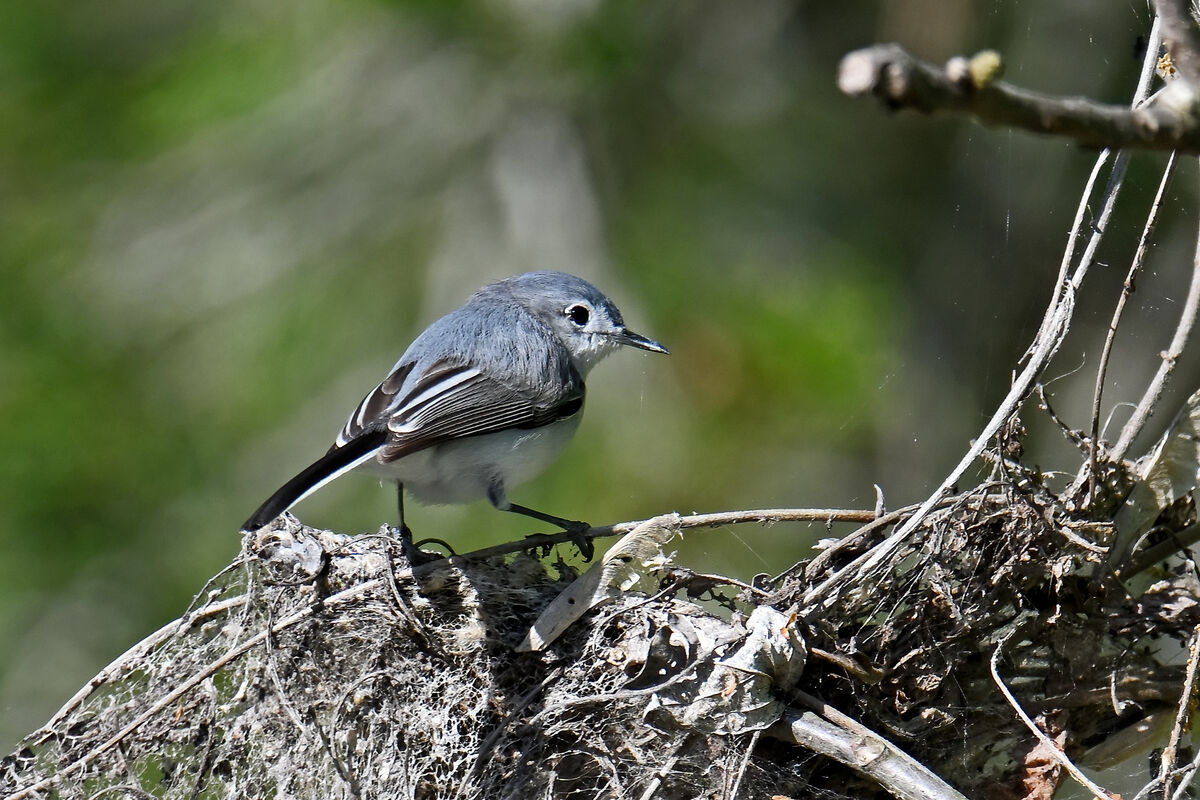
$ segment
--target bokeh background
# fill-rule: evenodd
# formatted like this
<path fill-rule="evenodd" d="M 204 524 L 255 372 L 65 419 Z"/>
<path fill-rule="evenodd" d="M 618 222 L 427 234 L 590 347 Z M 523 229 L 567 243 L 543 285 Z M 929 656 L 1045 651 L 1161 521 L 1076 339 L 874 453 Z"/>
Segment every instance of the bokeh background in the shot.
<path fill-rule="evenodd" d="M 342 0 L 5 4 L 0 39 L 0 751 L 40 723 L 106 662 L 180 612 L 239 548 L 238 525 L 263 498 L 326 448 L 348 413 L 420 329 L 487 281 L 527 269 L 562 268 L 592 280 L 619 303 L 630 326 L 671 346 L 670 358 L 624 352 L 593 372 L 586 421 L 559 468 L 511 494 L 517 502 L 598 523 L 680 512 L 779 506 L 873 507 L 876 482 L 893 506 L 922 499 L 954 463 L 1006 389 L 1013 364 L 1035 332 L 1093 154 L 1058 142 L 945 117 L 893 114 L 835 91 L 836 62 L 848 49 L 892 39 L 931 61 L 992 46 L 1005 56 L 1008 80 L 1033 88 L 1126 103 L 1135 85 L 1150 14 L 1142 3 L 902 0 L 859 2 L 560 0 Z M 1185 164 L 1171 189 L 1149 268 L 1119 342 L 1105 411 L 1137 398 L 1174 323 L 1195 236 L 1195 169 Z M 1085 427 L 1096 352 L 1164 157 L 1139 155 L 1050 391 L 1068 423 Z M 685 565 L 740 575 L 779 571 L 805 555 L 824 527 L 782 526 L 699 532 L 679 547 Z M 305 522 L 354 533 L 393 520 L 393 494 L 367 478 L 343 479 L 297 508 Z M 413 527 L 470 549 L 530 533 L 530 522 L 477 506 L 411 509 Z M 1048 424 L 1033 418 L 1030 455 L 1048 469 L 1074 470 L 1079 459 Z M 1187 358 L 1175 392 L 1197 385 L 1197 358 Z"/>

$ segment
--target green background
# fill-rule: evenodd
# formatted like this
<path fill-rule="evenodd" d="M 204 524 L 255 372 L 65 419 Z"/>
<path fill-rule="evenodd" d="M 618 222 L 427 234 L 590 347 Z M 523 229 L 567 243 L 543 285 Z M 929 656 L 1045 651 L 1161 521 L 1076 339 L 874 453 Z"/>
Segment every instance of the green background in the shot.
<path fill-rule="evenodd" d="M 370 2 L 366 0 L 65 3 L 6 3 L 0 43 L 0 750 L 43 721 L 101 666 L 178 613 L 239 548 L 238 524 L 279 484 L 326 449 L 348 413 L 423 327 L 487 281 L 528 269 L 561 268 L 591 279 L 620 304 L 631 327 L 670 346 L 670 358 L 622 352 L 593 372 L 584 426 L 563 460 L 540 480 L 511 492 L 514 501 L 595 524 L 679 512 L 794 506 L 873 508 L 877 482 L 893 506 L 922 499 L 950 468 L 1006 390 L 1012 366 L 1035 332 L 1093 154 L 1058 141 L 985 128 L 964 119 L 895 114 L 836 92 L 836 62 L 851 48 L 894 39 L 930 61 L 993 46 L 1005 55 L 1008 79 L 1031 88 L 1126 103 L 1134 88 L 1149 17 L 1144 4 L 894 1 L 884 3 L 694 2 Z M 1118 346 L 1106 408 L 1136 399 L 1167 340 L 1191 261 L 1194 169 L 1186 164 L 1170 192 L 1153 257 Z M 1137 156 L 1126 195 L 1051 387 L 1069 424 L 1085 427 L 1096 353 L 1163 156 Z M 822 525 L 700 531 L 678 546 L 682 564 L 742 576 L 778 572 L 805 555 Z M 304 521 L 349 532 L 372 531 L 393 518 L 393 494 L 368 478 L 346 478 L 297 508 Z M 411 510 L 413 528 L 470 550 L 540 529 L 480 505 Z M 1048 469 L 1074 470 L 1078 459 L 1050 426 L 1031 419 L 1033 457 Z M 1196 359 L 1181 364 L 1180 393 L 1196 385 Z"/>

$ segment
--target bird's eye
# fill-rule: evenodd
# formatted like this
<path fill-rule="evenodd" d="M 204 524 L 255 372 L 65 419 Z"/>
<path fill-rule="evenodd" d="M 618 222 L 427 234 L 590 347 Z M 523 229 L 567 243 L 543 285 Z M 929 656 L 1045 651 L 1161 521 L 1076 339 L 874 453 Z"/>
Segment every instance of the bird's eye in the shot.
<path fill-rule="evenodd" d="M 577 304 L 566 309 L 566 314 L 573 324 L 579 327 L 583 327 L 588 323 L 590 316 L 590 311 L 585 305 Z"/>

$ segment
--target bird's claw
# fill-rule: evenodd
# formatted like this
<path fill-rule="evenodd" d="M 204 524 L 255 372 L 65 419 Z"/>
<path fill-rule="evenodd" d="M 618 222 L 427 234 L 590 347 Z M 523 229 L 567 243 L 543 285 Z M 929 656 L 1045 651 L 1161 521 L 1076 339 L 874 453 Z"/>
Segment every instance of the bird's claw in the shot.
<path fill-rule="evenodd" d="M 580 522 L 571 522 L 569 526 L 564 526 L 564 530 L 572 535 L 571 541 L 576 545 L 584 561 L 591 561 L 595 552 L 594 542 L 586 535 L 591 528 L 588 523 Z"/>
<path fill-rule="evenodd" d="M 403 554 L 410 565 L 414 566 L 439 559 L 439 555 L 421 550 L 418 544 L 414 544 L 412 530 L 405 523 L 399 527 L 391 529 L 398 540 Z M 431 541 L 427 539 L 421 542 Z"/>

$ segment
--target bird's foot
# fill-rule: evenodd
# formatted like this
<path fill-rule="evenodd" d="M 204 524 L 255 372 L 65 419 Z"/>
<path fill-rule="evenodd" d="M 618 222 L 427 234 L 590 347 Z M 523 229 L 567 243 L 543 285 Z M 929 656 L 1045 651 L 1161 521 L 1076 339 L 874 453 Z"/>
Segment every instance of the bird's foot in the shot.
<path fill-rule="evenodd" d="M 427 544 L 432 544 L 440 546 L 446 550 L 446 557 L 451 557 L 457 555 L 452 546 L 443 539 L 435 537 L 427 537 L 415 543 L 414 547 L 420 548 Z M 420 552 L 430 555 L 433 555 L 421 550 Z M 440 558 L 444 556 L 436 556 L 436 558 Z"/>
<path fill-rule="evenodd" d="M 395 537 L 399 542 L 403 555 L 410 565 L 415 566 L 442 558 L 437 554 L 424 551 L 420 549 L 420 545 L 430 541 L 441 541 L 433 539 L 426 539 L 414 544 L 412 530 L 405 523 L 400 526 L 391 528 Z"/>
<path fill-rule="evenodd" d="M 590 562 L 594 556 L 595 550 L 595 546 L 593 540 L 586 535 L 592 529 L 590 524 L 583 522 L 571 522 L 570 526 L 564 526 L 564 530 L 572 535 L 572 541 L 578 549 L 584 561 Z"/>
<path fill-rule="evenodd" d="M 571 534 L 572 540 L 578 548 L 585 561 L 590 561 L 594 554 L 594 545 L 586 535 L 592 528 L 587 522 L 569 520 L 548 514 L 523 506 L 506 502 L 502 495 L 498 495 L 499 501 L 496 496 L 489 497 L 493 503 L 499 509 L 524 515 L 559 527 L 565 532 Z"/>
<path fill-rule="evenodd" d="M 584 561 L 591 561 L 594 556 L 595 550 L 594 542 L 586 535 L 591 529 L 591 525 L 586 522 L 556 519 L 554 523 L 560 526 L 564 532 L 571 535 L 570 541 L 577 547 Z M 546 534 L 530 534 L 526 539 L 538 539 L 547 535 Z M 549 551 L 550 544 L 533 543 L 537 546 L 540 545 Z"/>

